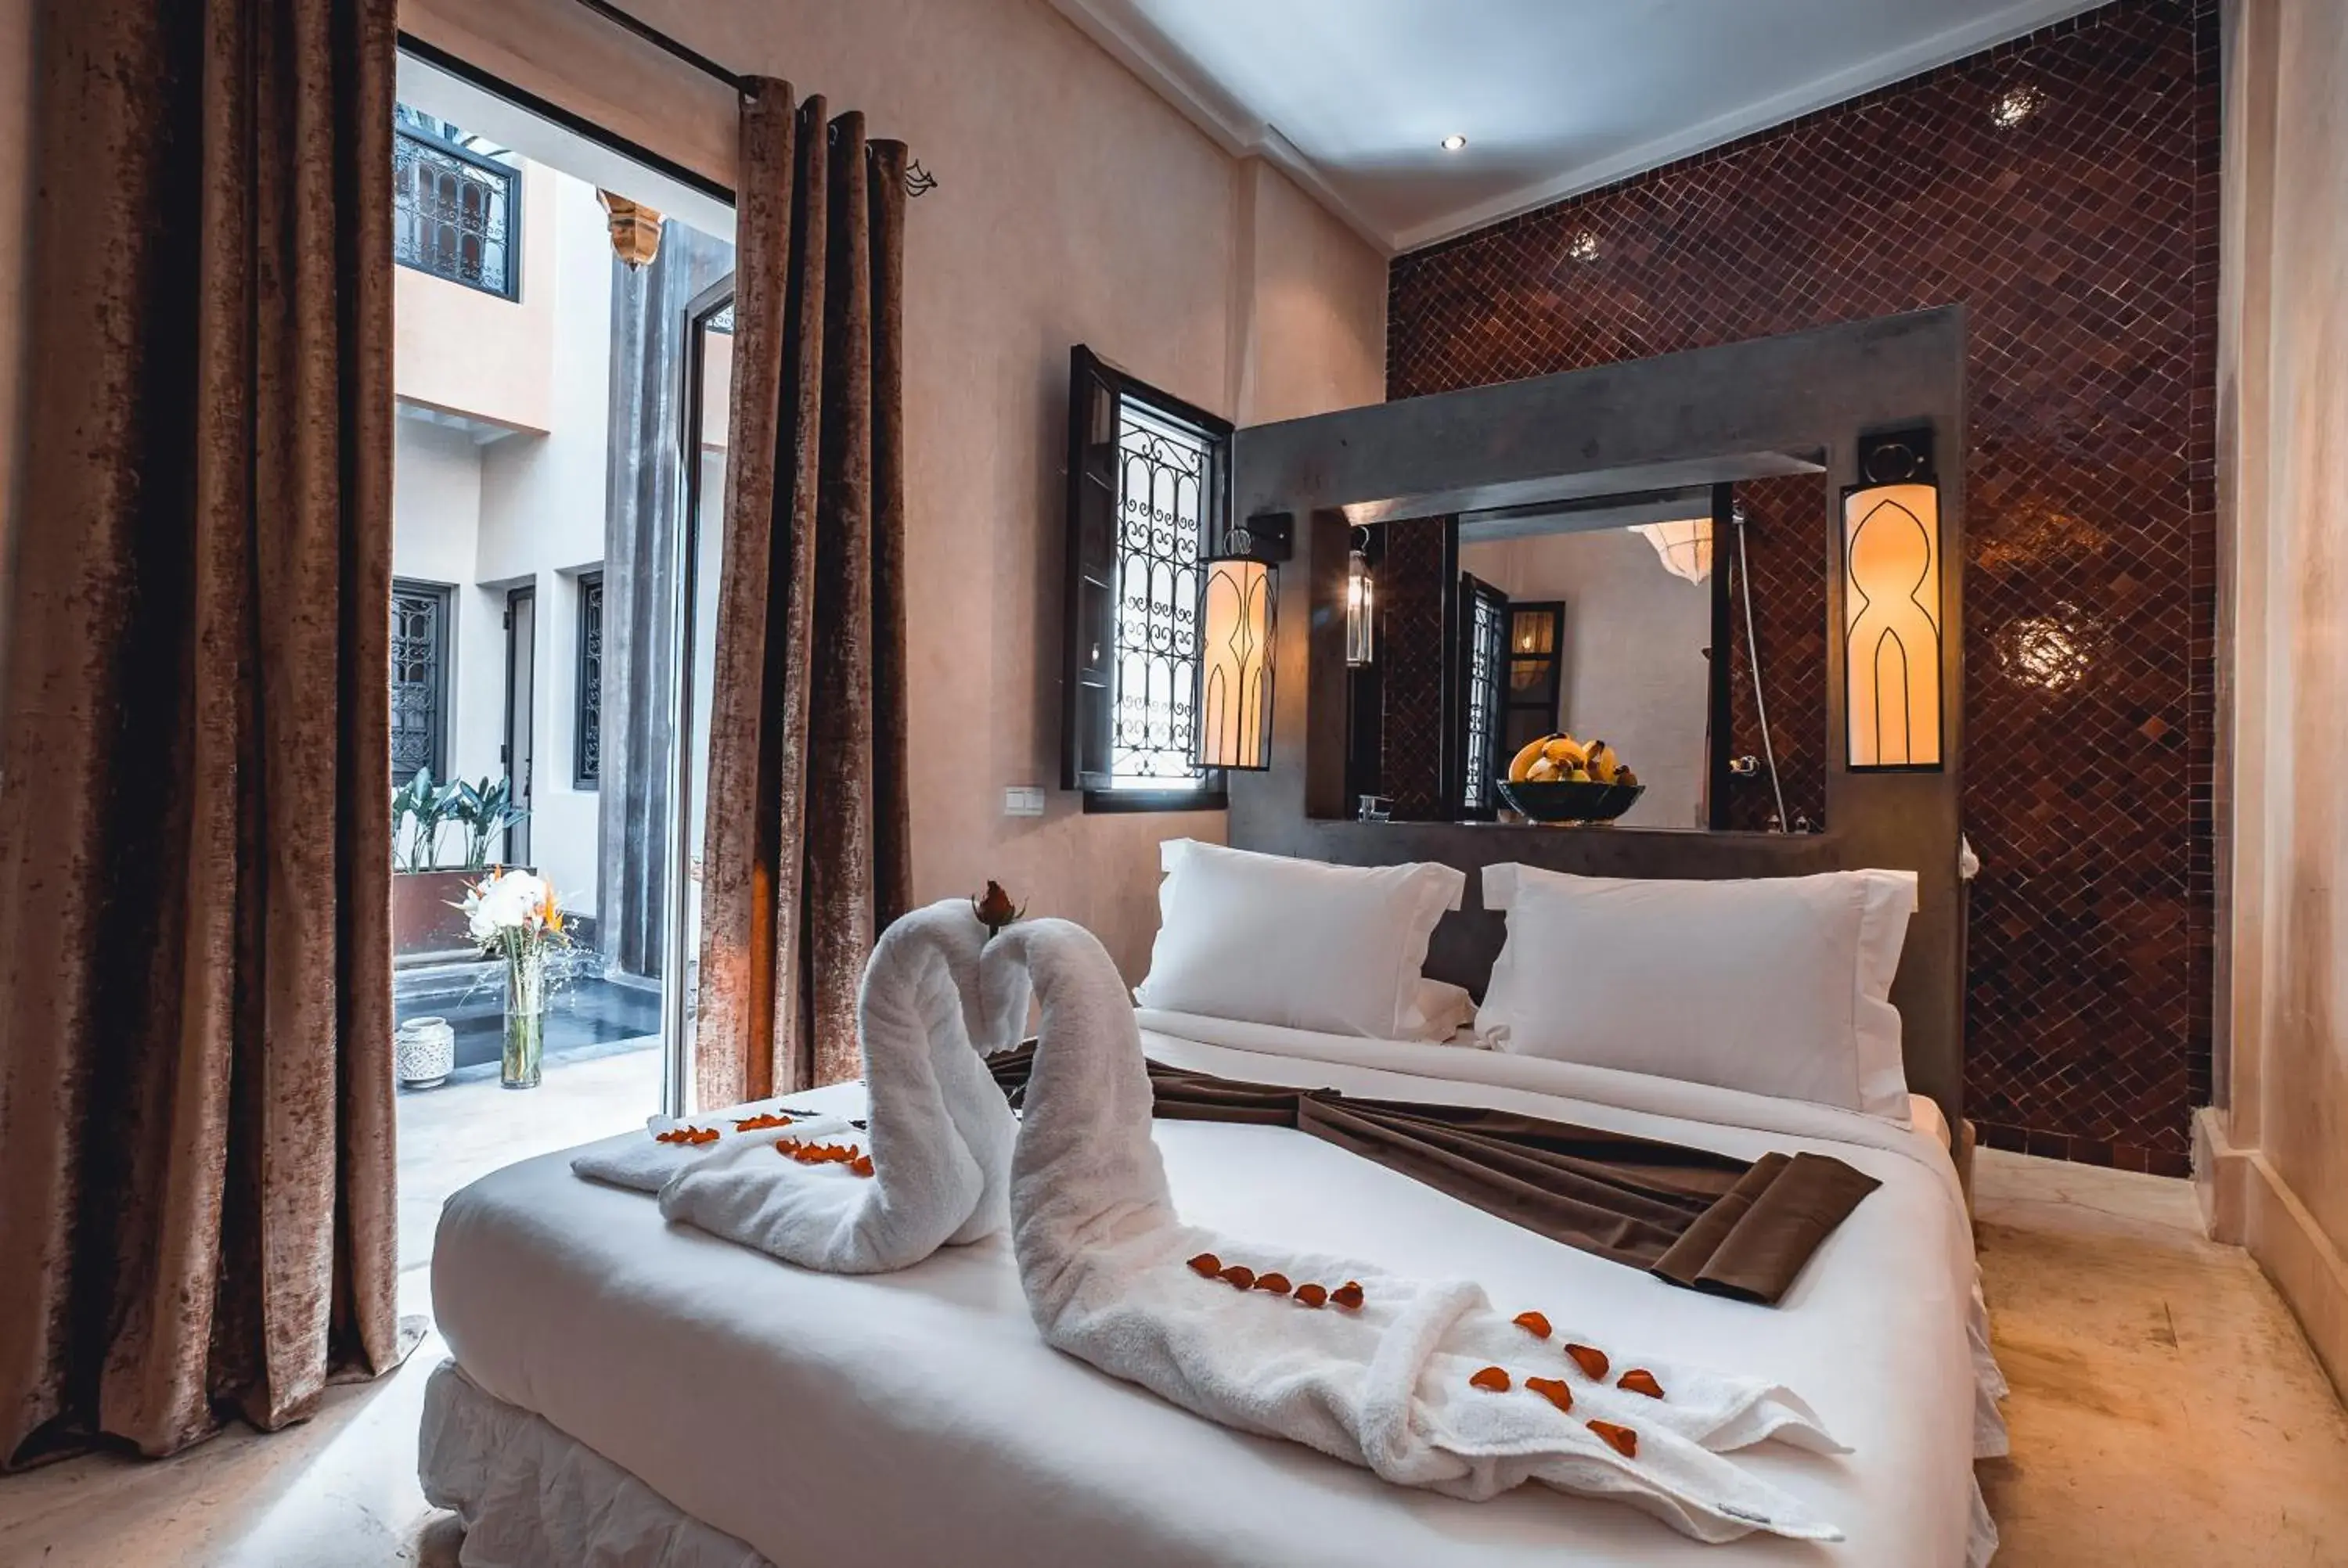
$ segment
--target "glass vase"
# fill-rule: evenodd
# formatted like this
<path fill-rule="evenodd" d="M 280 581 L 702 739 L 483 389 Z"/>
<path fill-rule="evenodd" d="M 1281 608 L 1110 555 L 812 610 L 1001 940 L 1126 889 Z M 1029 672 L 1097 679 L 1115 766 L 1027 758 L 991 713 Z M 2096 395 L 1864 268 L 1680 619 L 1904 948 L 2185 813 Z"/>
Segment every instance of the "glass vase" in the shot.
<path fill-rule="evenodd" d="M 501 1084 L 508 1089 L 530 1089 L 541 1082 L 546 991 L 544 952 L 534 945 L 509 953 L 501 1063 Z"/>

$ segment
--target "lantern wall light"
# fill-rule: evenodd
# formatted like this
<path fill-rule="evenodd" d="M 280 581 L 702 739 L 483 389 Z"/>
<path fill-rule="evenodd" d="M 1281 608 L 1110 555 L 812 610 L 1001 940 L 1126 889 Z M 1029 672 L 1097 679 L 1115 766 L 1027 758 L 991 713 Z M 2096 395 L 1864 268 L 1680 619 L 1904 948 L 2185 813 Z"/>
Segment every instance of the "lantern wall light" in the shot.
<path fill-rule="evenodd" d="M 1287 514 L 1266 514 L 1229 530 L 1221 549 L 1205 561 L 1200 597 L 1195 762 L 1206 768 L 1264 771 L 1270 767 L 1272 723 L 1273 657 L 1278 588 L 1275 560 L 1288 556 L 1292 537 Z"/>
<path fill-rule="evenodd" d="M 1348 557 L 1345 598 L 1345 662 L 1350 669 L 1367 666 L 1374 662 L 1375 647 L 1375 585 L 1365 547 L 1368 543 L 1366 528 L 1355 528 Z"/>
<path fill-rule="evenodd" d="M 1931 476 L 1928 433 L 1918 432 L 1861 444 L 1860 484 L 1844 491 L 1842 532 L 1846 622 L 1846 687 L 1849 767 L 1854 771 L 1937 771 L 1944 765 L 1941 701 L 1943 566 L 1937 487 Z"/>

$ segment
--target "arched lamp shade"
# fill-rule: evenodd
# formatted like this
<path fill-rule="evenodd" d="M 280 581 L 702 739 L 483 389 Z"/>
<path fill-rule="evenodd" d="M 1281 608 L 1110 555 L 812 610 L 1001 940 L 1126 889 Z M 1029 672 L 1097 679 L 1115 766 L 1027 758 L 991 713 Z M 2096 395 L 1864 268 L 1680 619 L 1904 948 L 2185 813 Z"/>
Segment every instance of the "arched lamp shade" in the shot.
<path fill-rule="evenodd" d="M 1693 584 L 1705 583 L 1712 569 L 1712 526 L 1709 518 L 1686 520 L 1634 525 L 1634 528 L 1655 550 L 1666 570 Z"/>
<path fill-rule="evenodd" d="M 1270 563 L 1249 557 L 1214 557 L 1206 563 L 1201 601 L 1196 762 L 1202 767 L 1261 772 L 1270 767 L 1276 572 Z"/>
<path fill-rule="evenodd" d="M 1843 525 L 1847 632 L 1846 662 L 1849 766 L 1853 770 L 1938 770 L 1942 766 L 1941 678 L 1941 561 L 1937 490 L 1931 483 L 1904 482 L 1855 487 L 1845 492 Z"/>

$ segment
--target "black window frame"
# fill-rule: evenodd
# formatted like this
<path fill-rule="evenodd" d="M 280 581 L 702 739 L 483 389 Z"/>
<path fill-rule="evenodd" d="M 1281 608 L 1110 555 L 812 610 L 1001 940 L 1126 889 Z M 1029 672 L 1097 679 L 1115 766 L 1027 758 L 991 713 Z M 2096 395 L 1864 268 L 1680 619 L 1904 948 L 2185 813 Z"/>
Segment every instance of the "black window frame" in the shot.
<path fill-rule="evenodd" d="M 1202 563 L 1228 525 L 1231 505 L 1232 424 L 1123 371 L 1080 343 L 1071 350 L 1063 623 L 1061 789 L 1079 793 L 1087 814 L 1225 810 L 1230 801 L 1223 770 L 1201 769 L 1193 786 L 1160 789 L 1114 786 L 1117 600 L 1125 552 L 1119 544 L 1117 478 L 1122 406 L 1128 398 L 1157 419 L 1193 431 L 1206 441 L 1211 477 L 1201 488 L 1199 558 Z"/>
<path fill-rule="evenodd" d="M 1454 636 L 1448 640 L 1447 679 L 1452 690 L 1448 713 L 1455 731 L 1449 749 L 1459 764 L 1449 789 L 1454 814 L 1459 820 L 1486 821 L 1495 819 L 1498 804 L 1492 781 L 1505 761 L 1500 743 L 1507 712 L 1508 622 L 1510 600 L 1498 587 L 1460 569 L 1455 579 Z"/>
<path fill-rule="evenodd" d="M 448 778 L 451 750 L 451 717 L 449 697 L 455 653 L 455 586 L 425 579 L 394 577 L 391 586 L 391 601 L 386 609 L 395 621 L 393 641 L 396 643 L 400 598 L 431 599 L 437 601 L 433 683 L 434 687 L 430 757 L 420 765 L 429 768 L 434 778 L 444 781 Z M 393 734 L 397 734 L 397 660 L 394 658 L 391 688 Z M 404 777 L 395 758 L 392 766 L 394 786 L 405 785 L 417 770 L 411 767 Z"/>
<path fill-rule="evenodd" d="M 578 573 L 574 623 L 573 788 L 589 792 L 600 790 L 601 707 L 605 573 L 600 568 Z M 590 717 L 594 721 L 592 746 L 590 742 Z M 591 650 L 591 609 L 593 638 Z M 591 704 L 591 685 L 594 695 Z"/>
<path fill-rule="evenodd" d="M 498 184 L 505 212 L 502 276 L 494 283 L 456 274 L 401 253 L 396 212 L 395 218 L 394 260 L 397 265 L 514 303 L 522 301 L 523 170 L 518 166 L 489 158 L 446 134 L 445 122 L 429 126 L 398 112 L 409 107 L 400 103 L 395 107 L 394 142 L 403 138 L 434 153 L 450 158 Z"/>

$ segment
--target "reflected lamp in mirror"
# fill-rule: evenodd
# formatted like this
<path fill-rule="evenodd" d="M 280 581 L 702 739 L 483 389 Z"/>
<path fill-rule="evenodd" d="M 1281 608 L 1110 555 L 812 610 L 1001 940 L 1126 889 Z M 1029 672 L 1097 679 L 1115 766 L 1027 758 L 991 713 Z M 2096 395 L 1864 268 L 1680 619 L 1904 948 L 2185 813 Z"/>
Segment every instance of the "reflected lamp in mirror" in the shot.
<path fill-rule="evenodd" d="M 1942 766 L 1941 676 L 1942 643 L 1942 567 L 1937 487 L 1918 454 L 1901 442 L 1886 441 L 1861 457 L 1866 482 L 1843 493 L 1849 766 L 1854 771 L 1937 770 Z"/>
<path fill-rule="evenodd" d="M 1634 525 L 1635 530 L 1654 548 L 1665 569 L 1689 582 L 1700 585 L 1707 580 L 1712 568 L 1712 520 L 1704 518 Z"/>
<path fill-rule="evenodd" d="M 1260 772 L 1269 768 L 1272 733 L 1272 663 L 1276 570 L 1269 562 L 1246 554 L 1245 531 L 1237 529 L 1231 538 L 1239 551 L 1212 557 L 1205 564 L 1201 600 L 1195 761 L 1202 767 Z"/>
<path fill-rule="evenodd" d="M 1375 584 L 1366 553 L 1357 544 L 1349 551 L 1345 595 L 1345 662 L 1350 669 L 1371 665 L 1375 657 Z"/>

